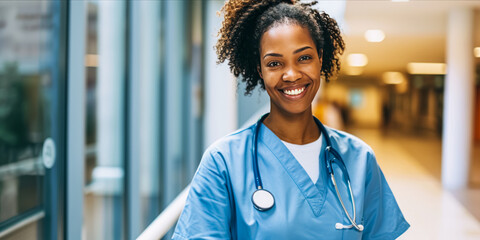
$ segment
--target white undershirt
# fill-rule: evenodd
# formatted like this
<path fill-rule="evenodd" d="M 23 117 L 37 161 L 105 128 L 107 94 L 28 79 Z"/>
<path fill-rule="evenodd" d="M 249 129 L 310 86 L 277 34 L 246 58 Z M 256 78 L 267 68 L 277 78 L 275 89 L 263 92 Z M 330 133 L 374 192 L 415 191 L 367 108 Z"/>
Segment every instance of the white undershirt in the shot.
<path fill-rule="evenodd" d="M 321 134 L 320 137 L 314 142 L 302 145 L 294 144 L 282 141 L 284 144 L 300 164 L 305 170 L 313 182 L 315 184 L 319 176 L 319 155 L 321 150 L 322 140 Z"/>

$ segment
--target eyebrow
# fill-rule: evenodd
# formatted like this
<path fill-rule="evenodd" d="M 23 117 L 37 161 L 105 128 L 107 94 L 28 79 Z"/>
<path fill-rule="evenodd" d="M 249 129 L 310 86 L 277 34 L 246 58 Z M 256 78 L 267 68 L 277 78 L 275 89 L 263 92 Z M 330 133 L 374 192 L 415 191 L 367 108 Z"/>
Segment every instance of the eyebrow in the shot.
<path fill-rule="evenodd" d="M 309 46 L 305 46 L 305 47 L 300 48 L 294 51 L 293 53 L 295 54 L 303 51 L 307 49 L 311 49 L 313 48 Z M 267 53 L 269 54 L 265 54 L 263 57 L 264 60 L 267 56 L 280 57 L 283 55 L 277 53 Z"/>

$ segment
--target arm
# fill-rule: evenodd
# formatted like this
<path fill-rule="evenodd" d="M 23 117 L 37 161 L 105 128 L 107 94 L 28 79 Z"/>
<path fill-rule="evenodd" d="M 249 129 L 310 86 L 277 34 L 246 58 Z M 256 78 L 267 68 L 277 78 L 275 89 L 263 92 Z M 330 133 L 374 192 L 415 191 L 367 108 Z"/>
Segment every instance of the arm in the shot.
<path fill-rule="evenodd" d="M 201 163 L 192 181 L 190 191 L 186 201 L 186 204 L 177 224 L 173 238 L 174 239 L 231 239 L 230 225 L 232 214 L 230 199 L 230 195 L 227 188 L 228 182 L 228 173 L 222 156 L 217 152 L 211 152 L 207 151 L 202 158 Z"/>

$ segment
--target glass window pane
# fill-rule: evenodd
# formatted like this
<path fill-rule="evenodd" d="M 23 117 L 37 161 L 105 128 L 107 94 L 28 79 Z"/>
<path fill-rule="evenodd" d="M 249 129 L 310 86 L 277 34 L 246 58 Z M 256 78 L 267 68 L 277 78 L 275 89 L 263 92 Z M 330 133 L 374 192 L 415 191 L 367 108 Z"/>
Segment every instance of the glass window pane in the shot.
<path fill-rule="evenodd" d="M 138 46 L 134 46 L 132 50 L 140 52 L 138 53 L 141 68 L 136 79 L 131 79 L 132 84 L 137 84 L 140 92 L 139 97 L 139 135 L 139 160 L 140 174 L 139 176 L 141 221 L 140 228 L 145 229 L 154 219 L 160 212 L 160 204 L 161 200 L 160 195 L 160 133 L 160 103 L 161 95 L 160 93 L 161 53 L 160 49 L 162 44 L 161 31 L 161 8 L 162 2 L 158 1 L 140 1 L 136 3 L 141 14 L 137 22 L 141 27 L 136 30 L 140 33 L 136 37 L 139 41 Z"/>
<path fill-rule="evenodd" d="M 124 227 L 124 161 L 124 92 L 125 78 L 124 73 L 125 63 L 125 32 L 126 10 L 125 1 L 88 1 L 87 6 L 88 12 L 87 35 L 86 70 L 87 75 L 86 130 L 85 181 L 84 196 L 84 231 L 86 239 L 123 239 Z"/>
<path fill-rule="evenodd" d="M 57 165 L 45 165 L 42 156 L 44 144 L 48 138 L 53 145 L 48 148 L 50 153 L 56 155 L 60 152 L 55 146 L 60 146 L 58 138 L 62 133 L 59 122 L 60 109 L 58 105 L 59 81 L 58 77 L 59 71 L 58 59 L 59 43 L 59 4 L 51 1 L 0 1 L 0 8 L 0 229 L 4 228 L 3 224 L 11 224 L 22 219 L 27 212 L 44 207 L 50 190 L 43 187 L 54 188 L 55 186 L 45 184 L 47 170 Z M 52 160 L 59 160 L 58 156 L 50 155 Z M 51 215 L 57 210 L 52 209 Z"/>

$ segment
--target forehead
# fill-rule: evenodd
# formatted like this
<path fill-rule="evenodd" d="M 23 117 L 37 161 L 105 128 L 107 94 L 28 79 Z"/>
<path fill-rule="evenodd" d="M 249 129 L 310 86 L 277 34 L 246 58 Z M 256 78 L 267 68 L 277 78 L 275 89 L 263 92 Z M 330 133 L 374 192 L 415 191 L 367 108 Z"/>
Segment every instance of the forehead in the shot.
<path fill-rule="evenodd" d="M 260 51 L 261 55 L 272 52 L 278 53 L 287 52 L 291 53 L 301 47 L 309 46 L 316 50 L 315 44 L 307 28 L 305 28 L 296 24 L 282 24 L 271 28 L 262 35 L 260 42 Z"/>

